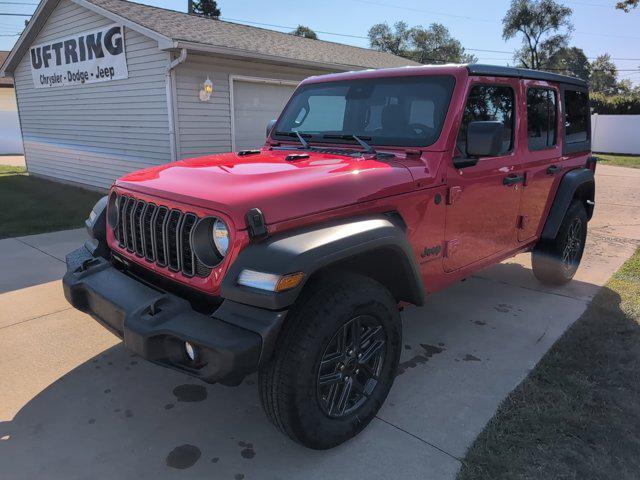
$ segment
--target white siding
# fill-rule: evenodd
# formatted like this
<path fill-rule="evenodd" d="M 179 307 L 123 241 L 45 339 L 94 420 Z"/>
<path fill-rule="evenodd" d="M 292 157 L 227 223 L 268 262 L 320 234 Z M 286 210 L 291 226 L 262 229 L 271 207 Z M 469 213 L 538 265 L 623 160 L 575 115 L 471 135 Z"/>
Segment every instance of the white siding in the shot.
<path fill-rule="evenodd" d="M 178 159 L 230 151 L 232 147 L 231 143 L 231 125 L 229 75 L 236 75 L 283 80 L 300 81 L 309 76 L 321 74 L 326 72 L 266 64 L 256 62 L 231 60 L 218 57 L 199 56 L 190 53 L 185 63 L 176 68 L 177 86 L 177 111 L 176 122 Z M 198 93 L 207 76 L 213 81 L 213 93 L 209 102 L 201 102 L 198 97 Z"/>
<path fill-rule="evenodd" d="M 30 172 L 106 189 L 116 177 L 134 170 L 168 162 L 171 158 L 168 131 L 168 122 L 164 73 L 169 61 L 169 53 L 158 50 L 156 42 L 125 27 L 125 41 L 129 78 L 93 84 L 36 89 L 33 85 L 28 52 L 22 59 L 15 73 L 15 79 L 27 165 Z M 33 43 L 40 43 L 110 24 L 114 22 L 67 0 L 62 0 Z"/>

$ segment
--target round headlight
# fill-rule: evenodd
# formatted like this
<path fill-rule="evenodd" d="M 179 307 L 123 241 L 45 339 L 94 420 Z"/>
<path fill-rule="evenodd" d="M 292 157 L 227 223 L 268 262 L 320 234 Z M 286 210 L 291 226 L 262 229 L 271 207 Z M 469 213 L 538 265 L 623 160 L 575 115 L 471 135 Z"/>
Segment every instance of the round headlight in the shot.
<path fill-rule="evenodd" d="M 212 231 L 213 239 L 215 246 L 222 257 L 224 257 L 228 251 L 230 239 L 229 232 L 228 228 L 224 221 L 216 219 L 213 225 Z"/>

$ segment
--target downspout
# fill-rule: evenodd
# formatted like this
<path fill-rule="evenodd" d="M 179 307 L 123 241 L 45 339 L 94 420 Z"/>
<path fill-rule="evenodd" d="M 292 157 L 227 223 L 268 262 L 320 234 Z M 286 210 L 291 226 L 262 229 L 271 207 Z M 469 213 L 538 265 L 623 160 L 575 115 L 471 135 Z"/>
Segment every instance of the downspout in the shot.
<path fill-rule="evenodd" d="M 175 99 L 173 94 L 172 81 L 172 74 L 174 69 L 179 65 L 185 62 L 187 55 L 187 50 L 182 48 L 179 56 L 168 65 L 165 72 L 165 79 L 166 95 L 168 114 L 168 119 L 169 135 L 171 162 L 177 161 L 176 125 L 175 116 L 174 117 Z"/>

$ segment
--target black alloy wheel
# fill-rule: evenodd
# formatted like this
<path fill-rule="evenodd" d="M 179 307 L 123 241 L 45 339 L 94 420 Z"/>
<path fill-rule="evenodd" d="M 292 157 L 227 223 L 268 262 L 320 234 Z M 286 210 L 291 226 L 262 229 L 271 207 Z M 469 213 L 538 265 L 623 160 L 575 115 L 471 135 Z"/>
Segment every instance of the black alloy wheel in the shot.
<path fill-rule="evenodd" d="M 327 416 L 334 418 L 338 418 L 350 415 L 359 409 L 366 401 L 378 384 L 386 353 L 386 334 L 381 324 L 373 316 L 361 315 L 352 319 L 345 324 L 336 332 L 326 348 L 321 359 L 318 371 L 317 384 L 317 391 L 320 407 Z"/>
<path fill-rule="evenodd" d="M 583 225 L 581 217 L 574 217 L 569 225 L 562 254 L 562 264 L 564 269 L 569 272 L 576 267 L 580 260 L 583 246 Z"/>

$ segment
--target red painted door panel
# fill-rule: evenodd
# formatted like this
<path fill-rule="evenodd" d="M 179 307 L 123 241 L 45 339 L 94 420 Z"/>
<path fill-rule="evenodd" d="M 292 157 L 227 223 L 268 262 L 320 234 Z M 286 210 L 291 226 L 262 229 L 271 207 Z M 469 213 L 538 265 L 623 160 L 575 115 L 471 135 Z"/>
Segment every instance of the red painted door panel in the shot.
<path fill-rule="evenodd" d="M 525 124 L 522 131 L 526 133 L 526 141 L 521 142 L 519 157 L 521 161 L 520 168 L 526 173 L 526 184 L 523 189 L 520 206 L 521 219 L 518 231 L 518 241 L 523 242 L 528 240 L 536 235 L 541 224 L 548 200 L 556 179 L 561 178 L 561 151 L 558 132 L 559 106 L 559 94 L 558 89 L 544 82 L 524 79 L 521 105 L 524 112 Z"/>
<path fill-rule="evenodd" d="M 444 270 L 450 272 L 467 266 L 485 258 L 513 248 L 516 242 L 516 224 L 522 187 L 522 183 L 504 184 L 505 177 L 522 175 L 518 168 L 517 154 L 519 115 L 515 115 L 519 95 L 518 79 L 496 78 L 471 78 L 464 113 L 456 144 L 457 156 L 466 156 L 466 125 L 472 121 L 496 120 L 505 123 L 505 135 L 502 156 L 481 158 L 476 165 L 460 169 L 455 168 L 452 160 L 447 173 L 447 182 L 449 189 L 445 229 L 446 248 L 444 262 Z"/>
<path fill-rule="evenodd" d="M 445 233 L 446 249 L 444 264 L 445 271 L 453 271 L 471 264 L 479 260 L 513 247 L 515 236 L 515 230 L 520 198 L 521 184 L 503 185 L 503 179 L 513 171 L 514 155 L 483 159 L 475 166 L 459 171 L 453 169 L 449 178 L 450 191 L 459 189 L 459 193 L 452 197 L 453 204 L 447 206 Z"/>

